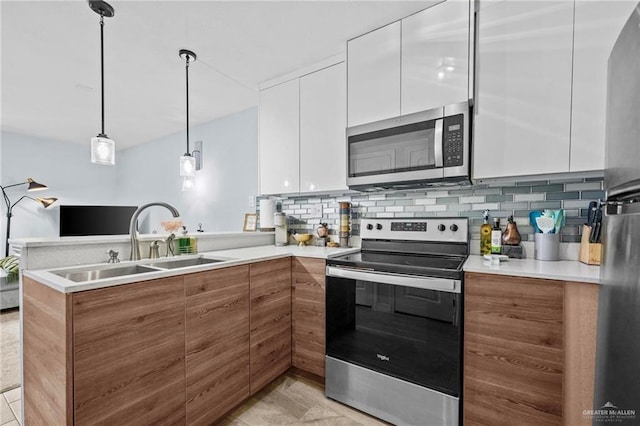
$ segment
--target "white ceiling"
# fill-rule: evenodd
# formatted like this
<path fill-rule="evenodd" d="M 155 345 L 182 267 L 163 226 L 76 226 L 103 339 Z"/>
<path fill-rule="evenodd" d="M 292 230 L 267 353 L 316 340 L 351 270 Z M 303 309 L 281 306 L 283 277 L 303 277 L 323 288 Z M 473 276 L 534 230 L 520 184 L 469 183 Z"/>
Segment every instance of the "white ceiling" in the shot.
<path fill-rule="evenodd" d="M 120 149 L 183 130 L 185 126 L 185 79 L 184 62 L 177 53 L 182 48 L 193 50 L 199 57 L 189 70 L 190 94 L 190 121 L 192 126 L 257 105 L 257 87 L 260 83 L 344 52 L 346 40 L 425 8 L 433 1 L 138 1 L 110 0 L 115 12 L 114 18 L 105 18 L 105 130 Z M 100 85 L 99 18 L 84 0 L 62 1 L 2 1 L 0 5 L 1 23 L 1 130 L 84 144 L 100 131 Z"/>

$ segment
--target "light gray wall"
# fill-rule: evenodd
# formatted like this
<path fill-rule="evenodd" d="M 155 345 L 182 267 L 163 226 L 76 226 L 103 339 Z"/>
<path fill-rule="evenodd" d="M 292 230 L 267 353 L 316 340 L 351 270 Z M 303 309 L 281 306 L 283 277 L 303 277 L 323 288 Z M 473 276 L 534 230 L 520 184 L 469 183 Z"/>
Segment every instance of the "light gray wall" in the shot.
<path fill-rule="evenodd" d="M 195 141 L 203 141 L 203 168 L 196 173 L 196 189 L 190 192 L 182 192 L 182 181 L 179 175 L 179 157 L 186 152 L 186 132 L 181 132 L 119 152 L 117 184 L 121 202 L 139 204 L 155 201 L 165 201 L 175 206 L 181 212 L 181 218 L 191 233 L 196 231 L 198 223 L 202 223 L 204 230 L 208 232 L 241 231 L 245 213 L 256 210 L 248 207 L 248 198 L 258 193 L 257 120 L 257 108 L 252 108 L 208 123 L 190 128 L 190 149 L 193 150 Z M 141 232 L 163 231 L 160 222 L 171 217 L 167 210 L 153 207 Z"/>
<path fill-rule="evenodd" d="M 90 162 L 90 143 L 76 144 L 5 132 L 0 133 L 0 183 L 4 185 L 24 181 L 29 177 L 48 186 L 48 191 L 28 194 L 33 196 L 56 197 L 60 200 L 46 211 L 40 204 L 29 200 L 24 200 L 13 209 L 11 238 L 42 237 L 56 237 L 59 233 L 59 204 L 123 205 L 140 205 L 152 201 L 164 201 L 176 206 L 189 230 L 195 232 L 199 222 L 207 232 L 241 231 L 244 214 L 256 210 L 248 207 L 248 197 L 258 193 L 257 120 L 257 108 L 252 108 L 190 129 L 191 141 L 203 141 L 203 170 L 197 172 L 196 181 L 197 188 L 192 192 L 181 192 L 178 159 L 186 150 L 185 131 L 127 149 L 116 151 L 116 167 L 95 165 Z M 161 230 L 160 221 L 171 217 L 169 212 L 161 208 L 152 208 L 149 216 L 142 224 L 141 231 Z M 13 202 L 27 193 L 26 186 L 8 189 L 8 193 Z M 0 231 L 0 244 L 4 248 L 6 213 L 3 204 Z"/>
<path fill-rule="evenodd" d="M 48 190 L 28 193 L 25 185 L 7 189 L 7 193 L 14 204 L 23 194 L 34 197 L 57 197 L 58 202 L 45 210 L 39 203 L 26 199 L 21 201 L 13 210 L 11 234 L 12 238 L 39 237 L 58 237 L 59 215 L 59 204 L 112 204 L 115 197 L 116 169 L 92 164 L 90 160 L 90 144 L 82 145 L 6 132 L 1 132 L 2 148 L 0 152 L 0 180 L 3 186 L 25 181 L 30 177 L 48 186 Z M 4 247 L 5 237 L 6 209 L 2 206 L 2 247 Z"/>

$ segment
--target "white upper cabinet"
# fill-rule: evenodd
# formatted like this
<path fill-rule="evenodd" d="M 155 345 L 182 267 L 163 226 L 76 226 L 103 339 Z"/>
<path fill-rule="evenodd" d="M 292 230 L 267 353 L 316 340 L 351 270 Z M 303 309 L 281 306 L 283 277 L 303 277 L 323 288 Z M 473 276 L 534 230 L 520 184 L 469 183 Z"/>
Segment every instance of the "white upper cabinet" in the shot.
<path fill-rule="evenodd" d="M 344 62 L 301 77 L 300 82 L 300 174 L 301 192 L 328 191 L 346 189 L 346 144 L 345 140 L 346 116 L 346 68 Z"/>
<path fill-rule="evenodd" d="M 604 168 L 604 156 L 606 105 L 607 61 L 616 39 L 636 5 L 637 1 L 588 1 L 580 0 L 575 3 L 574 55 L 572 117 L 570 171 L 600 170 Z"/>
<path fill-rule="evenodd" d="M 296 192 L 300 191 L 299 170 L 299 127 L 300 119 L 299 96 L 299 79 L 295 79 L 260 91 L 259 100 L 259 136 L 260 190 L 261 194 L 276 194 Z"/>
<path fill-rule="evenodd" d="M 379 120 L 400 115 L 400 84 L 401 54 L 401 23 L 398 21 L 391 24 L 351 40 L 347 44 L 348 66 L 348 126 L 352 126 Z"/>
<path fill-rule="evenodd" d="M 441 106 L 465 101 L 469 99 L 469 59 L 470 3 L 466 1 L 450 0 L 431 7 L 402 20 L 401 99 L 401 114 L 407 114 Z"/>
<path fill-rule="evenodd" d="M 569 172 L 572 74 L 573 1 L 533 1 L 507 0 L 482 8 L 478 13 L 475 116 L 475 128 L 473 152 L 473 175 L 474 179 Z"/>

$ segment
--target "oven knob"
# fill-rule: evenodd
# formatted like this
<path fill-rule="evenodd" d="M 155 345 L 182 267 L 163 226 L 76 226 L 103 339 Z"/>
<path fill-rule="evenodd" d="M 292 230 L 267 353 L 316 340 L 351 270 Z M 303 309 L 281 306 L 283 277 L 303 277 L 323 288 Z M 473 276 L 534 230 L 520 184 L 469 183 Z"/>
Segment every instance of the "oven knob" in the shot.
<path fill-rule="evenodd" d="M 372 230 L 373 228 L 373 226 L 370 222 L 369 225 L 368 223 L 366 227 L 367 229 L 368 230 Z"/>
<path fill-rule="evenodd" d="M 456 224 L 452 224 L 450 227 L 450 230 L 454 232 L 456 232 L 458 230 L 458 226 Z"/>
<path fill-rule="evenodd" d="M 383 226 L 379 223 L 377 224 L 376 225 L 376 229 L 378 230 L 382 230 Z"/>
<path fill-rule="evenodd" d="M 442 232 L 445 231 L 446 228 L 444 224 L 440 224 L 439 226 L 438 224 L 438 230 Z"/>

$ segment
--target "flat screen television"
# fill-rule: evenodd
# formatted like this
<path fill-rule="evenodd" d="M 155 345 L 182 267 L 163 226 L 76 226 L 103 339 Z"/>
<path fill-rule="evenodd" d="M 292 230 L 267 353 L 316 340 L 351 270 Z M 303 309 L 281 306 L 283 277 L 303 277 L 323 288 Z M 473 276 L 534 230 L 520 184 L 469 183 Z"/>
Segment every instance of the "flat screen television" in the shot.
<path fill-rule="evenodd" d="M 128 235 L 130 222 L 133 213 L 137 210 L 137 206 L 104 206 L 82 205 L 60 205 L 60 237 L 71 236 L 116 235 Z"/>

